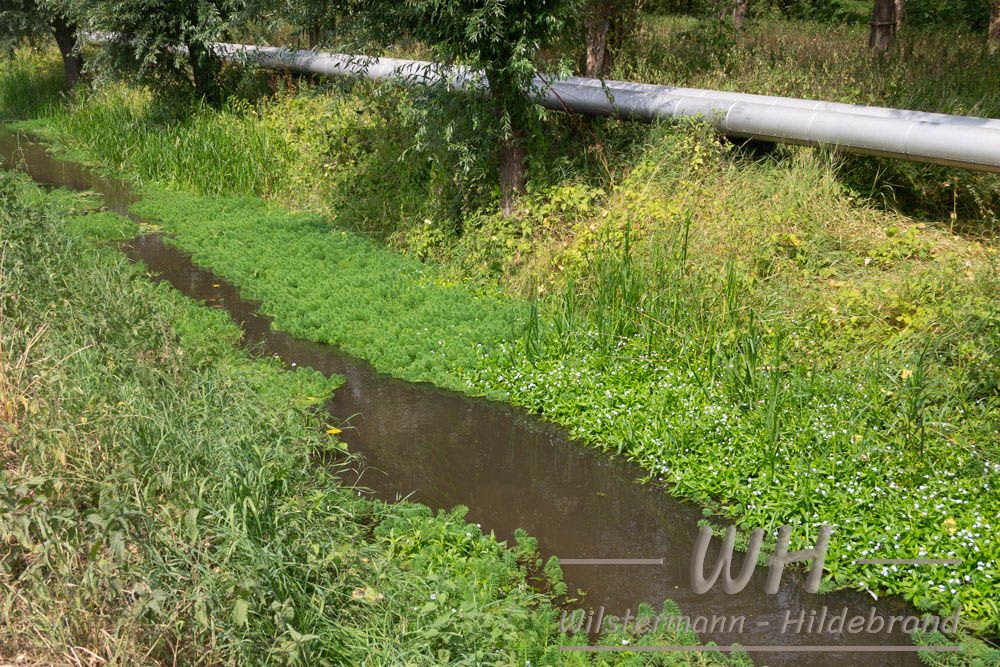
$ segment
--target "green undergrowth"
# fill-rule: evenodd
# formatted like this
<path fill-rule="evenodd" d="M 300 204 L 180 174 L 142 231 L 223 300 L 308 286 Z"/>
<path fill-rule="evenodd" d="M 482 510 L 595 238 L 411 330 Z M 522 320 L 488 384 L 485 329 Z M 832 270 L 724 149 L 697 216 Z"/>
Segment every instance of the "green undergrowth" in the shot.
<path fill-rule="evenodd" d="M 249 197 L 199 196 L 167 191 L 152 191 L 132 209 L 162 226 L 175 244 L 192 253 L 195 260 L 242 287 L 246 296 L 262 302 L 261 311 L 275 318 L 276 326 L 304 338 L 332 344 L 370 361 L 376 369 L 412 381 L 428 381 L 454 390 L 465 387 L 464 377 L 478 366 L 480 356 L 520 329 L 526 310 L 521 304 L 485 294 L 479 296 L 462 286 L 449 283 L 436 267 L 388 250 L 357 234 L 330 228 L 328 223 L 313 215 L 294 213 Z"/>
<path fill-rule="evenodd" d="M 549 595 L 530 588 L 526 578 L 541 567 L 533 539 L 521 534 L 510 548 L 463 521 L 463 509 L 436 514 L 414 503 L 384 504 L 341 484 L 337 473 L 351 461 L 316 465 L 316 455 L 340 452 L 340 445 L 326 432 L 315 408 L 342 381 L 305 370 L 287 371 L 274 360 L 252 360 L 236 348 L 241 334 L 223 313 L 190 302 L 165 284 L 154 284 L 117 252 L 91 243 L 119 239 L 132 233 L 131 223 L 91 210 L 78 198 L 44 195 L 25 179 L 0 172 L 0 236 L 3 240 L 0 323 L 0 589 L 3 593 L 0 654 L 31 664 L 77 663 L 75 656 L 117 664 L 559 664 L 555 618 Z M 646 641 L 693 642 L 695 636 L 645 637 Z M 706 664 L 686 656 L 680 664 Z"/>
<path fill-rule="evenodd" d="M 435 269 L 374 246 L 358 237 L 261 203 L 239 199 L 157 193 L 137 205 L 136 211 L 154 219 L 200 262 L 242 286 L 282 328 L 309 339 L 340 344 L 389 373 L 504 398 L 569 427 L 578 439 L 638 462 L 676 493 L 703 503 L 725 518 L 747 526 L 797 525 L 795 544 L 807 546 L 821 523 L 835 526 L 827 586 L 900 593 L 924 609 L 943 611 L 961 603 L 967 622 L 989 628 L 995 623 L 998 588 L 993 520 L 1000 511 L 998 485 L 996 376 L 987 364 L 996 360 L 995 274 L 980 274 L 964 301 L 953 302 L 967 334 L 983 326 L 979 338 L 934 340 L 918 321 L 886 328 L 902 336 L 883 351 L 856 352 L 851 364 L 835 364 L 808 336 L 816 322 L 788 319 L 750 292 L 751 279 L 733 264 L 718 283 L 681 256 L 681 237 L 654 236 L 627 252 L 612 245 L 581 261 L 597 282 L 533 304 L 506 304 L 472 296 L 466 288 L 436 284 Z M 927 570 L 853 565 L 854 558 L 914 556 L 963 557 L 961 567 Z M 522 313 L 516 330 L 499 317 Z M 861 337 L 871 336 L 872 323 L 855 323 Z M 932 273 L 933 283 L 965 274 Z M 935 334 L 946 323 L 935 315 Z M 969 364 L 951 357 L 972 354 Z"/>

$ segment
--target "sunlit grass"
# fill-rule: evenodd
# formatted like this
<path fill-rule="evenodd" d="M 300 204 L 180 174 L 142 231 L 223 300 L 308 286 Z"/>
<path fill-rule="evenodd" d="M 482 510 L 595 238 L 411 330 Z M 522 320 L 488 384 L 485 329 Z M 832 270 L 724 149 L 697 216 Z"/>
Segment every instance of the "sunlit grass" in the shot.
<path fill-rule="evenodd" d="M 552 116 L 533 152 L 531 189 L 513 218 L 500 216 L 489 197 L 437 165 L 409 141 L 423 102 L 393 89 L 365 87 L 308 90 L 215 111 L 198 108 L 181 120 L 163 117 L 145 91 L 108 85 L 75 104 L 55 109 L 36 124 L 90 160 L 174 192 L 158 192 L 141 205 L 144 212 L 162 219 L 181 245 L 262 301 L 281 326 L 303 337 L 339 344 L 402 377 L 503 396 L 569 426 L 584 441 L 638 461 L 679 495 L 699 500 L 726 518 L 751 525 L 836 523 L 834 585 L 901 593 L 921 606 L 942 610 L 961 601 L 969 625 L 990 631 L 998 626 L 996 544 L 989 537 L 997 513 L 1000 329 L 995 234 L 998 177 L 863 158 L 837 159 L 814 149 L 780 148 L 763 157 L 739 150 L 698 127 L 644 126 Z M 972 37 L 913 32 L 887 60 L 874 60 L 863 48 L 863 29 L 803 23 L 753 24 L 740 36 L 694 20 L 653 19 L 617 74 L 641 80 L 1000 116 L 995 62 Z M 902 558 L 924 548 L 962 554 L 962 578 L 852 566 L 850 554 L 893 544 Z M 473 299 L 469 285 L 531 298 L 527 305 Z M 436 265 L 403 259 L 341 229 L 359 230 Z M 249 199 L 254 195 L 323 214 L 323 218 L 294 215 Z M 201 199 L 191 193 L 236 195 Z"/>
<path fill-rule="evenodd" d="M 7 601 L 0 611 L 0 643 L 6 652 L 45 664 L 65 661 L 68 653 L 116 664 L 301 664 L 432 665 L 591 664 L 584 655 L 564 658 L 557 646 L 588 639 L 559 637 L 550 593 L 566 590 L 555 562 L 543 566 L 550 583 L 538 578 L 543 568 L 535 541 L 521 531 L 506 545 L 464 521 L 464 507 L 438 514 L 412 503 L 383 504 L 342 483 L 337 476 L 353 462 L 315 409 L 341 380 L 306 370 L 288 371 L 275 359 L 251 359 L 237 348 L 241 333 L 223 312 L 192 303 L 162 283 L 154 284 L 116 251 L 89 241 L 119 237 L 123 226 L 104 214 L 93 224 L 71 219 L 63 197 L 48 197 L 21 177 L 0 171 L 0 236 L 3 240 L 0 378 L 29 404 L 4 415 L 5 468 L 0 478 L 0 578 Z M 343 247 L 340 261 L 389 258 L 361 242 Z M 691 654 L 676 664 L 749 664 L 745 657 Z M 630 638 L 642 642 L 694 643 L 694 635 L 669 632 Z M 33 380 L 22 382 L 28 356 Z M 46 327 L 44 338 L 24 335 Z M 394 268 L 414 277 L 404 263 Z M 619 664 L 615 655 L 599 664 Z M 276 229 L 260 229 L 266 239 Z"/>
<path fill-rule="evenodd" d="M 48 108 L 62 100 L 61 94 L 65 83 L 63 74 L 57 63 L 56 57 L 49 53 L 41 54 L 19 49 L 11 58 L 0 58 L 0 120 L 15 118 L 32 117 L 45 112 Z"/>
<path fill-rule="evenodd" d="M 4 651 L 60 661 L 73 652 L 120 664 L 180 661 L 213 664 L 283 661 L 385 664 L 436 664 L 441 651 L 507 663 L 516 656 L 542 660 L 555 631 L 547 597 L 528 588 L 522 567 L 532 554 L 528 543 L 516 554 L 462 521 L 462 510 L 437 517 L 415 505 L 386 506 L 340 484 L 337 467 L 316 467 L 311 455 L 338 447 L 309 408 L 339 382 L 307 371 L 288 372 L 273 360 L 251 361 L 234 347 L 240 333 L 224 314 L 193 304 L 164 286 L 146 282 L 139 270 L 110 249 L 98 251 L 62 233 L 62 218 L 51 210 L 25 203 L 27 187 L 0 173 L 0 215 L 4 269 L 0 364 L 5 454 L 0 489 L 0 575 L 7 601 L 0 613 Z"/>

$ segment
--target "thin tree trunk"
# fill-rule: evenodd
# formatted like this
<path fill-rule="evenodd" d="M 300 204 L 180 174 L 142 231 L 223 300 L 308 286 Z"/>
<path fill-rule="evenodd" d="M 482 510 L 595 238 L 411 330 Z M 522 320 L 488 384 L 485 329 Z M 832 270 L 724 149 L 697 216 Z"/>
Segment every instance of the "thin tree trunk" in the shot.
<path fill-rule="evenodd" d="M 523 129 L 513 129 L 510 137 L 504 139 L 500 147 L 499 164 L 499 181 L 501 197 L 501 206 L 504 216 L 513 216 L 517 196 L 525 191 L 527 175 L 526 161 L 527 157 L 527 150 L 524 142 L 525 134 Z"/>
<path fill-rule="evenodd" d="M 748 0 L 725 0 L 719 17 L 723 20 L 731 20 L 736 28 L 739 29 L 743 27 L 748 5 Z"/>
<path fill-rule="evenodd" d="M 734 24 L 738 29 L 742 28 L 748 8 L 748 0 L 736 0 L 733 17 Z"/>
<path fill-rule="evenodd" d="M 893 42 L 896 30 L 896 7 L 895 0 L 874 0 L 869 39 L 869 47 L 879 52 L 885 52 Z"/>
<path fill-rule="evenodd" d="M 901 29 L 906 17 L 906 6 L 907 0 L 895 0 L 895 27 L 897 32 Z"/>
<path fill-rule="evenodd" d="M 613 0 L 594 0 L 587 9 L 587 14 L 585 18 L 586 42 L 586 53 L 585 76 L 593 78 L 604 78 L 610 70 L 610 55 L 608 45 L 608 41 L 611 24 L 611 15 L 614 11 Z"/>
<path fill-rule="evenodd" d="M 486 77 L 493 99 L 495 115 L 504 133 L 500 143 L 498 155 L 498 177 L 502 211 L 505 216 L 513 216 L 517 195 L 525 193 L 527 176 L 527 148 L 526 143 L 528 120 L 530 118 L 531 106 L 524 97 L 520 87 L 509 76 L 487 71 Z"/>
<path fill-rule="evenodd" d="M 307 32 L 307 48 L 311 50 L 317 48 L 320 44 L 322 40 L 322 29 L 318 21 L 311 22 L 311 24 Z"/>
<path fill-rule="evenodd" d="M 586 50 L 584 67 L 585 75 L 592 78 L 604 78 L 610 74 L 617 56 L 622 50 L 627 40 L 638 32 L 640 17 L 645 0 L 588 0 L 585 9 L 584 21 Z"/>
<path fill-rule="evenodd" d="M 217 78 L 220 68 L 219 60 L 209 50 L 204 44 L 198 42 L 188 44 L 188 51 L 193 79 L 193 83 L 196 95 L 209 105 L 217 107 L 222 103 Z"/>
<path fill-rule="evenodd" d="M 991 50 L 996 51 L 1000 50 L 1000 0 L 993 0 L 989 32 L 989 39 Z"/>
<path fill-rule="evenodd" d="M 307 32 L 308 48 L 313 49 L 323 46 L 330 35 L 336 34 L 337 28 L 336 17 L 330 17 L 324 10 L 324 13 L 311 19 L 309 25 Z"/>
<path fill-rule="evenodd" d="M 68 88 L 73 88 L 81 78 L 84 62 L 83 57 L 79 52 L 76 26 L 61 16 L 58 16 L 51 21 L 51 27 L 61 55 Z"/>

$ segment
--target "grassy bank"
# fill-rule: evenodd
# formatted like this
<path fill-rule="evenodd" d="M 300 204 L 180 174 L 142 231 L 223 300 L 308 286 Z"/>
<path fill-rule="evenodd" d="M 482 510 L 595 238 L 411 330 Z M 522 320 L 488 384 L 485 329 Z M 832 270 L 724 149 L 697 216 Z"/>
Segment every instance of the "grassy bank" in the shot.
<path fill-rule="evenodd" d="M 852 23 L 797 21 L 770 16 L 749 23 L 737 33 L 729 25 L 677 16 L 648 16 L 638 38 L 631 41 L 616 65 L 615 78 L 665 84 L 995 118 L 1000 117 L 1000 55 L 988 51 L 981 34 L 957 27 L 908 25 L 900 33 L 898 43 L 883 57 L 874 56 L 866 47 L 870 15 Z M 916 165 L 898 161 L 848 157 L 837 170 L 842 179 L 862 196 L 900 208 L 921 218 L 947 217 L 954 209 L 962 217 L 996 222 L 1000 189 L 994 176 Z"/>
<path fill-rule="evenodd" d="M 510 551 L 461 521 L 461 513 L 436 516 L 414 505 L 385 506 L 340 485 L 334 469 L 314 466 L 310 455 L 337 448 L 308 408 L 337 385 L 312 372 L 285 372 L 276 363 L 249 360 L 234 348 L 240 334 L 224 315 L 193 304 L 165 287 L 146 283 L 139 270 L 111 251 L 97 251 L 67 235 L 66 228 L 89 235 L 114 229 L 89 215 L 64 227 L 62 215 L 31 201 L 41 195 L 5 174 L 0 182 L 3 264 L 4 477 L 0 486 L 4 612 L 3 654 L 23 653 L 40 662 L 98 659 L 140 664 L 156 661 L 214 664 L 263 658 L 276 662 L 435 663 L 442 654 L 507 664 L 542 654 L 551 637 L 552 617 L 546 598 L 527 587 L 523 567 L 531 550 Z M 497 636 L 519 638 L 499 647 Z"/>
<path fill-rule="evenodd" d="M 436 515 L 416 504 L 383 505 L 340 484 L 337 465 L 316 466 L 315 456 L 340 451 L 313 408 L 340 383 L 308 371 L 289 372 L 272 360 L 251 360 L 236 349 L 240 333 L 224 314 L 190 302 L 165 285 L 153 285 L 119 254 L 91 243 L 131 235 L 135 226 L 111 213 L 68 214 L 91 207 L 77 198 L 48 195 L 9 173 L 0 173 L 0 230 L 3 241 L 0 286 L 0 451 L 5 469 L 0 480 L 0 588 L 4 594 L 0 655 L 35 664 L 89 663 L 284 664 L 556 664 L 559 639 L 549 596 L 528 586 L 528 572 L 540 567 L 532 539 L 522 536 L 511 549 L 462 521 L 462 510 Z M 692 635 L 642 638 L 646 641 L 694 642 Z"/>
<path fill-rule="evenodd" d="M 952 257 L 894 274 L 889 268 L 875 269 L 875 285 L 865 286 L 861 277 L 839 288 L 829 285 L 840 278 L 804 278 L 798 289 L 822 291 L 822 301 L 793 321 L 774 300 L 794 285 L 754 286 L 754 276 L 733 259 L 719 279 L 682 256 L 694 246 L 692 230 L 674 229 L 675 235 L 604 245 L 595 259 L 583 260 L 595 282 L 532 304 L 500 306 L 492 299 L 472 299 L 461 289 L 442 286 L 434 265 L 417 272 L 413 261 L 317 223 L 308 215 L 286 213 L 252 200 L 159 193 L 148 196 L 135 210 L 156 220 L 201 262 L 245 288 L 282 327 L 304 338 L 341 344 L 390 373 L 510 400 L 566 425 L 581 440 L 636 461 L 680 495 L 696 499 L 728 519 L 752 526 L 800 525 L 795 542 L 806 546 L 823 523 L 836 527 L 829 565 L 831 585 L 902 593 L 923 608 L 940 609 L 961 603 L 969 621 L 990 625 L 997 593 L 992 519 L 999 510 L 995 451 L 996 403 L 986 364 L 996 361 L 988 350 L 966 350 L 983 358 L 963 359 L 945 343 L 991 346 L 995 275 L 982 273 L 969 282 L 965 259 Z M 956 332 L 938 340 L 948 319 L 933 315 L 933 332 L 867 315 L 872 299 L 889 281 L 953 284 Z M 965 558 L 964 566 L 931 572 L 853 565 L 855 557 L 905 557 L 908 553 Z M 940 307 L 940 294 L 930 291 L 913 308 Z M 498 314 L 521 313 L 519 329 L 497 323 Z M 829 312 L 849 288 L 856 291 L 835 319 Z M 852 354 L 849 364 L 833 361 L 830 353 Z M 838 337 L 812 339 L 817 329 Z M 405 296 L 406 309 L 389 305 Z"/>
<path fill-rule="evenodd" d="M 388 372 L 503 398 L 543 413 L 592 445 L 637 461 L 679 495 L 696 499 L 727 519 L 748 527 L 793 524 L 795 545 L 813 544 L 820 523 L 836 526 L 828 563 L 830 585 L 902 594 L 923 609 L 949 610 L 959 603 L 969 626 L 989 633 L 1000 625 L 995 517 L 1000 515 L 1000 425 L 997 255 L 983 201 L 918 218 L 889 208 L 845 178 L 842 165 L 814 151 L 785 148 L 766 158 L 752 158 L 698 129 L 553 119 L 548 143 L 533 149 L 542 164 L 516 218 L 501 218 L 476 189 L 445 180 L 453 154 L 417 151 L 407 119 L 422 107 L 412 94 L 364 86 L 288 91 L 259 102 L 172 119 L 143 91 L 106 85 L 72 104 L 52 107 L 31 123 L 86 159 L 155 185 L 138 209 L 154 217 L 200 260 L 259 299 L 281 326 L 303 337 L 341 344 Z M 854 565 L 855 558 L 921 556 L 962 558 L 959 568 L 909 569 Z M 342 230 L 361 231 L 413 256 L 438 260 L 421 266 Z M 499 288 L 528 302 L 471 296 Z M 287 212 L 252 199 L 261 196 L 313 214 Z M 986 193 L 997 181 L 985 177 L 975 186 Z M 920 183 L 933 183 L 934 171 L 918 174 Z"/>

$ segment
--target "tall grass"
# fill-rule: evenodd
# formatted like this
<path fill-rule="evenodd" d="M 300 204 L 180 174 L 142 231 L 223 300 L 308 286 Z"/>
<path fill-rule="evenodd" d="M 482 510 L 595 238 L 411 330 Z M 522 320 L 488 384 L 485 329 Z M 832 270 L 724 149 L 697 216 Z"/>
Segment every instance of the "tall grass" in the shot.
<path fill-rule="evenodd" d="M 984 35 L 953 27 L 904 28 L 898 44 L 885 56 L 876 55 L 866 48 L 867 24 L 847 25 L 766 18 L 750 22 L 742 32 L 718 22 L 679 17 L 648 17 L 638 38 L 628 43 L 628 53 L 618 60 L 614 77 L 648 82 L 901 108 L 995 118 L 1000 117 L 1000 55 L 989 52 Z M 972 173 L 896 161 L 852 156 L 840 171 L 846 182 L 859 191 L 923 217 L 941 219 L 953 211 L 995 225 L 1000 204 L 1000 180 L 994 175 Z"/>
<path fill-rule="evenodd" d="M 64 99 L 62 93 L 65 81 L 62 71 L 52 54 L 41 54 L 24 50 L 18 50 L 0 66 L 0 120 L 15 118 L 34 117 L 44 113 L 50 108 Z"/>
<path fill-rule="evenodd" d="M 255 108 L 234 100 L 220 112 L 197 108 L 182 117 L 171 118 L 169 110 L 161 109 L 144 91 L 110 84 L 75 108 L 72 113 L 54 114 L 47 129 L 69 139 L 70 146 L 84 147 L 108 166 L 129 171 L 142 180 L 157 181 L 203 193 L 242 192 L 270 198 L 281 191 L 290 175 L 294 151 L 273 128 L 265 124 Z"/>
<path fill-rule="evenodd" d="M 42 324 L 32 331 L 25 331 L 15 327 L 5 313 L 6 304 L 0 300 L 0 461 L 9 461 L 13 454 L 7 447 L 12 438 L 18 431 L 24 414 L 28 411 L 41 378 L 28 372 L 41 360 L 35 359 L 36 349 L 45 332 L 46 326 Z M 6 287 L 3 267 L 4 248 L 0 246 L 0 294 L 4 293 Z"/>
<path fill-rule="evenodd" d="M 189 303 L 163 287 L 145 282 L 138 270 L 108 250 L 95 251 L 65 235 L 57 215 L 26 203 L 7 174 L 0 175 L 0 227 L 4 237 L 3 328 L 4 436 L 14 452 L 0 480 L 0 583 L 6 601 L 0 613 L 0 654 L 51 662 L 230 664 L 236 663 L 437 664 L 447 654 L 458 664 L 496 664 L 545 659 L 555 623 L 545 596 L 530 589 L 523 567 L 533 560 L 530 543 L 515 554 L 463 521 L 461 511 L 436 516 L 417 505 L 383 505 L 340 485 L 337 468 L 315 467 L 310 454 L 339 448 L 310 409 L 334 384 L 313 373 L 284 371 L 274 362 L 248 360 L 232 347 L 240 335 L 224 315 Z M 30 332 L 49 327 L 37 353 L 29 354 Z M 20 403 L 30 391 L 30 410 Z"/>

